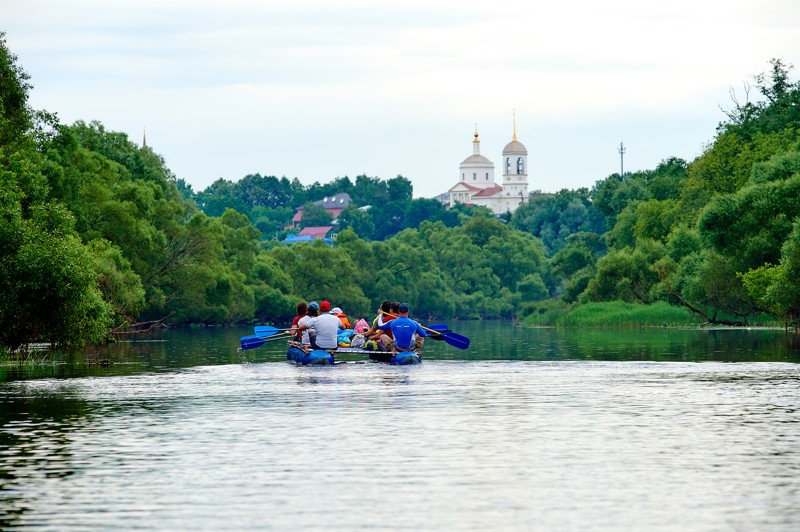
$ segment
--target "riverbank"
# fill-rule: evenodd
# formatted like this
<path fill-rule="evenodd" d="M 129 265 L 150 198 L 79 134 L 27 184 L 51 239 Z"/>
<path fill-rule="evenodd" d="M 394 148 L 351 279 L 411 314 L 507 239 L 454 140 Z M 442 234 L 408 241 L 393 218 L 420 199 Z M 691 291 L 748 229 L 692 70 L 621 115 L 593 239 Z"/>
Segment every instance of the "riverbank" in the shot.
<path fill-rule="evenodd" d="M 533 308 L 531 313 L 522 320 L 525 325 L 534 326 L 569 327 L 700 327 L 708 322 L 705 318 L 694 313 L 684 307 L 674 306 L 664 302 L 658 302 L 650 305 L 636 304 L 617 301 L 609 302 L 596 302 L 577 305 L 569 305 L 555 301 L 546 301 Z M 778 328 L 785 328 L 770 316 L 758 316 L 749 320 L 748 326 Z"/>

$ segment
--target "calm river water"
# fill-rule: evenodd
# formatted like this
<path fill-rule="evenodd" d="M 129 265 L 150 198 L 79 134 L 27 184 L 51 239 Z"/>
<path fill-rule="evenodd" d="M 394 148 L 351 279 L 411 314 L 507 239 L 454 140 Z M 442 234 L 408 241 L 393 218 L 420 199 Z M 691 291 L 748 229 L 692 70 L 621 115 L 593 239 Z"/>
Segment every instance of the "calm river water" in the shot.
<path fill-rule="evenodd" d="M 799 530 L 800 514 L 800 341 L 782 331 L 580 330 L 529 329 L 504 323 L 454 323 L 453 329 L 473 340 L 466 353 L 429 339 L 424 364 L 411 368 L 353 362 L 320 369 L 289 366 L 279 344 L 237 353 L 239 336 L 251 333 L 245 329 L 170 331 L 113 346 L 90 355 L 115 361 L 111 366 L 45 364 L 24 369 L 0 367 L 0 529 L 315 530 Z"/>

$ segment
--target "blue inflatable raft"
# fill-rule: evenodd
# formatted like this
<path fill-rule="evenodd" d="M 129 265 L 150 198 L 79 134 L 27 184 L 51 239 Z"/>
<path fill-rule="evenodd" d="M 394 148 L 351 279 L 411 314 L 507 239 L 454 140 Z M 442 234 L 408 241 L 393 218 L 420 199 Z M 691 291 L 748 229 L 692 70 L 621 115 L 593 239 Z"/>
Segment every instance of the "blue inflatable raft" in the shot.
<path fill-rule="evenodd" d="M 307 353 L 298 347 L 294 346 L 289 346 L 287 353 L 287 360 L 298 365 L 334 365 L 334 356 L 330 353 L 321 349 L 312 350 Z"/>
<path fill-rule="evenodd" d="M 413 351 L 401 352 L 394 355 L 388 352 L 373 352 L 369 352 L 369 359 L 376 362 L 381 362 L 393 365 L 416 365 L 422 362 L 421 356 L 416 352 Z"/>

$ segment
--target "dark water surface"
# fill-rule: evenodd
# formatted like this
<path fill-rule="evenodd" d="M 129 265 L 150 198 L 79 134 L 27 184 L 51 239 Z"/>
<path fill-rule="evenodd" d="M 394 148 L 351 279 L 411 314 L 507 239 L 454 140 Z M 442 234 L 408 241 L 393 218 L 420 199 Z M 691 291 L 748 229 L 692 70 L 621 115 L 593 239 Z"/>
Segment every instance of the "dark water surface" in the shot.
<path fill-rule="evenodd" d="M 91 529 L 226 530 L 262 529 L 565 530 L 800 530 L 800 349 L 797 338 L 781 331 L 569 330 L 529 329 L 504 323 L 455 323 L 451 328 L 473 340 L 466 353 L 429 339 L 422 366 L 401 368 L 369 363 L 349 363 L 327 368 L 302 368 L 286 364 L 280 344 L 237 353 L 238 340 L 248 329 L 170 331 L 110 347 L 89 356 L 114 360 L 110 367 L 51 364 L 21 368 L 0 367 L 0 529 L 82 530 Z"/>

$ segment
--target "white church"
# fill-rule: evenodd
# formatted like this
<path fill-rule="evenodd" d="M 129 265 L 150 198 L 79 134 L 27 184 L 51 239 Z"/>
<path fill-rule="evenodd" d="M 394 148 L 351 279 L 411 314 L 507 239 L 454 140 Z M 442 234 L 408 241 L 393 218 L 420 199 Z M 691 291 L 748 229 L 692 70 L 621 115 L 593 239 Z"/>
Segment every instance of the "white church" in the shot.
<path fill-rule="evenodd" d="M 516 124 L 512 139 L 504 148 L 502 154 L 504 169 L 502 185 L 495 183 L 494 164 L 488 158 L 480 154 L 480 142 L 477 127 L 474 134 L 473 153 L 462 162 L 459 168 L 460 181 L 449 190 L 449 203 L 451 207 L 458 203 L 485 206 L 498 215 L 509 211 L 513 212 L 528 196 L 527 157 L 528 153 L 524 145 L 516 138 Z"/>

